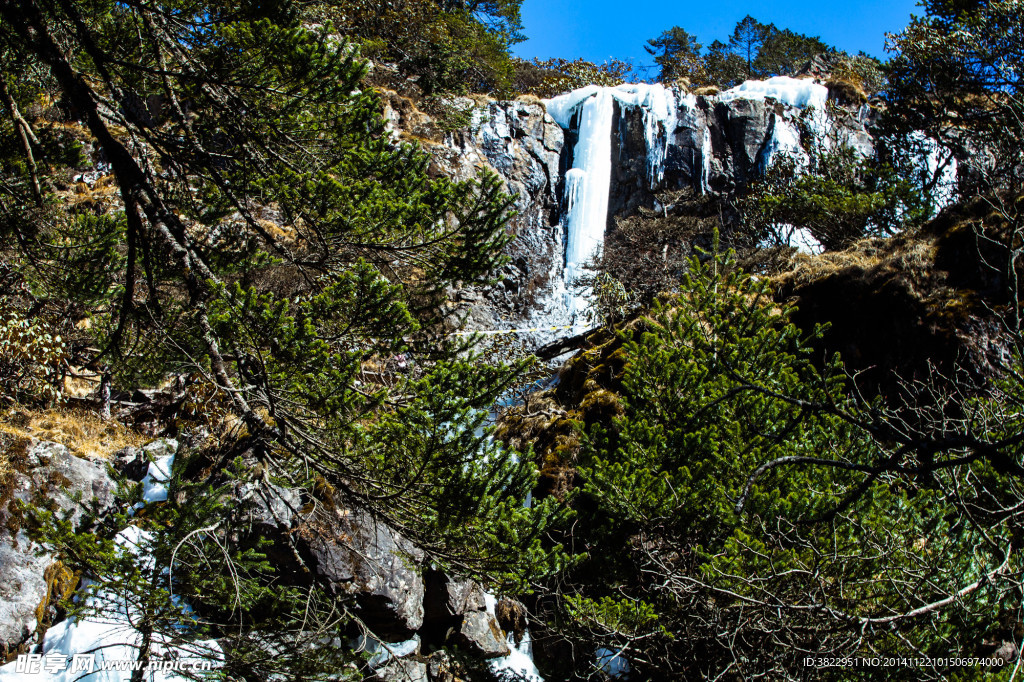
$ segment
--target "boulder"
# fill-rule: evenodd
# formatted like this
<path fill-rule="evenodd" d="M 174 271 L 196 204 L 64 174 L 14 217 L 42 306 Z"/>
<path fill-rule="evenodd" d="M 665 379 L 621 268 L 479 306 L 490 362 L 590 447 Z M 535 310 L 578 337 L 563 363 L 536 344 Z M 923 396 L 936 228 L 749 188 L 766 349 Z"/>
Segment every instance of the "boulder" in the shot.
<path fill-rule="evenodd" d="M 30 646 L 34 636 L 39 635 L 54 616 L 52 603 L 61 597 L 67 581 L 59 578 L 59 564 L 55 564 L 54 557 L 30 541 L 21 528 L 21 518 L 17 508 L 17 501 L 30 502 L 41 496 L 61 511 L 70 511 L 73 524 L 82 521 L 84 512 L 76 498 L 84 504 L 95 504 L 98 512 L 113 505 L 116 486 L 108 474 L 104 463 L 75 456 L 64 445 L 32 439 L 16 441 L 5 446 L 14 471 L 8 485 L 4 488 L 0 510 L 0 652 L 6 656 Z"/>
<path fill-rule="evenodd" d="M 427 664 L 417 660 L 401 658 L 402 659 L 393 659 L 380 668 L 376 670 L 374 678 L 382 682 L 428 682 L 428 669 Z"/>
<path fill-rule="evenodd" d="M 424 584 L 418 564 L 422 559 L 422 553 L 410 542 L 383 523 L 361 510 L 337 508 L 314 511 L 303 519 L 296 532 L 298 550 L 306 564 L 319 580 L 339 595 L 350 595 L 356 598 L 360 617 L 374 634 L 388 641 L 406 640 L 423 625 L 424 613 Z"/>
<path fill-rule="evenodd" d="M 507 656 L 512 652 L 506 641 L 505 636 L 494 617 L 486 612 L 473 611 L 464 615 L 459 630 L 453 637 L 454 643 L 483 658 L 495 658 Z"/>
<path fill-rule="evenodd" d="M 22 650 L 36 632 L 37 626 L 37 610 L 47 597 L 47 585 L 44 574 L 53 557 L 36 554 L 40 547 L 31 545 L 22 533 L 16 545 L 8 537 L 0 541 L 0 654 L 5 658 Z"/>
<path fill-rule="evenodd" d="M 479 584 L 472 580 L 456 581 L 439 571 L 430 571 L 426 577 L 426 590 L 424 602 L 425 615 L 424 624 L 435 627 L 451 627 L 464 613 L 486 610 L 485 593 Z"/>

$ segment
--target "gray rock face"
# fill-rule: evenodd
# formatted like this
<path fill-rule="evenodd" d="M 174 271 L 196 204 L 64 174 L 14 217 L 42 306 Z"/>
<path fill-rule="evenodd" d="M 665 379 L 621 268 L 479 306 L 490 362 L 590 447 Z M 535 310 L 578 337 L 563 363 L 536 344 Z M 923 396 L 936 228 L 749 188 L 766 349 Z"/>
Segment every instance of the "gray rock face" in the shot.
<path fill-rule="evenodd" d="M 298 530 L 299 550 L 310 569 L 330 588 L 340 595 L 354 595 L 360 608 L 360 617 L 376 635 L 388 641 L 406 640 L 423 625 L 423 613 L 424 584 L 418 562 L 422 560 L 422 553 L 398 533 L 363 512 L 352 510 L 336 509 L 319 513 L 304 519 Z"/>
<path fill-rule="evenodd" d="M 416 660 L 403 658 L 401 659 L 393 659 L 375 671 L 375 678 L 383 682 L 427 682 L 429 678 L 427 664 Z"/>
<path fill-rule="evenodd" d="M 722 101 L 715 96 L 698 96 L 694 107 L 679 109 L 679 124 L 667 148 L 664 178 L 654 183 L 646 175 L 647 151 L 642 110 L 634 107 L 618 107 L 616 133 L 613 139 L 613 174 L 608 217 L 630 215 L 640 207 L 651 208 L 657 191 L 691 188 L 695 191 L 727 196 L 741 190 L 763 173 L 770 160 L 774 140 L 779 136 L 797 138 L 803 146 L 824 145 L 831 148 L 841 144 L 852 146 L 862 156 L 873 154 L 873 141 L 867 130 L 870 112 L 866 107 L 854 110 L 834 107 L 827 116 L 788 106 L 771 99 L 737 99 Z"/>
<path fill-rule="evenodd" d="M 432 571 L 426 578 L 425 611 L 425 624 L 439 630 L 449 628 L 465 613 L 486 610 L 485 593 L 479 584 L 471 580 L 455 581 L 440 572 Z"/>
<path fill-rule="evenodd" d="M 36 610 L 47 595 L 47 586 L 43 573 L 52 561 L 50 556 L 37 556 L 35 552 L 38 548 L 29 544 L 27 538 L 21 535 L 17 547 L 6 536 L 0 542 L 0 654 L 6 656 L 18 650 L 22 644 L 28 642 L 36 630 L 37 624 Z"/>
<path fill-rule="evenodd" d="M 48 588 L 45 571 L 54 561 L 53 556 L 42 551 L 41 547 L 30 542 L 24 532 L 20 530 L 15 500 L 30 502 L 38 491 L 61 511 L 73 510 L 72 523 L 79 523 L 84 512 L 75 501 L 76 497 L 86 504 L 93 500 L 100 510 L 110 506 L 114 500 L 115 484 L 109 476 L 103 463 L 74 456 L 64 445 L 33 440 L 24 446 L 24 451 L 11 459 L 15 461 L 15 470 L 11 487 L 11 499 L 0 510 L 0 653 L 12 652 L 29 643 L 37 630 L 37 613 L 49 616 L 47 604 Z"/>
<path fill-rule="evenodd" d="M 470 328 L 509 327 L 508 321 L 526 319 L 535 303 L 535 296 L 549 287 L 552 274 L 561 267 L 564 235 L 560 224 L 562 172 L 564 160 L 565 137 L 561 128 L 546 114 L 543 104 L 520 101 L 488 102 L 473 109 L 473 121 L 469 128 L 447 134 L 442 144 L 431 147 L 436 171 L 457 179 L 474 178 L 480 169 L 490 170 L 499 176 L 507 192 L 515 197 L 513 208 L 516 214 L 509 224 L 509 231 L 515 238 L 506 250 L 511 262 L 501 270 L 502 283 L 485 293 L 489 306 L 479 306 L 470 294 L 453 312 L 454 318 L 465 317 Z M 456 106 L 472 106 L 472 100 L 453 100 Z"/>
<path fill-rule="evenodd" d="M 469 329 L 508 329 L 568 323 L 560 286 L 564 267 L 566 234 L 563 226 L 565 173 L 571 166 L 578 130 L 561 130 L 539 101 L 482 101 L 465 98 L 450 101 L 455 109 L 472 113 L 468 128 L 441 134 L 436 123 L 406 100 L 392 96 L 384 112 L 396 130 L 433 140 L 425 145 L 434 158 L 433 171 L 457 179 L 473 178 L 480 168 L 496 172 L 509 192 L 516 194 L 516 216 L 509 225 L 515 239 L 506 250 L 512 261 L 500 272 L 502 283 L 485 291 L 452 291 L 451 322 L 463 320 Z M 692 188 L 695 192 L 730 197 L 763 172 L 782 144 L 797 145 L 848 143 L 864 156 L 873 152 L 873 142 L 867 131 L 869 108 L 831 107 L 828 114 L 795 108 L 771 99 L 726 99 L 713 95 L 690 97 L 688 105 L 677 108 L 675 130 L 671 134 L 662 127 L 652 132 L 665 144 L 664 173 L 652 177 L 648 160 L 650 131 L 642 108 L 616 102 L 612 130 L 612 174 L 609 198 L 608 225 L 614 225 L 614 217 L 631 215 L 641 208 L 653 208 L 659 191 Z M 529 340 L 536 342 L 552 340 L 543 334 Z"/>
<path fill-rule="evenodd" d="M 511 650 L 505 640 L 504 635 L 493 616 L 485 612 L 471 612 L 464 615 L 459 631 L 454 639 L 456 643 L 465 647 L 474 653 L 484 658 L 495 658 L 509 655 Z"/>

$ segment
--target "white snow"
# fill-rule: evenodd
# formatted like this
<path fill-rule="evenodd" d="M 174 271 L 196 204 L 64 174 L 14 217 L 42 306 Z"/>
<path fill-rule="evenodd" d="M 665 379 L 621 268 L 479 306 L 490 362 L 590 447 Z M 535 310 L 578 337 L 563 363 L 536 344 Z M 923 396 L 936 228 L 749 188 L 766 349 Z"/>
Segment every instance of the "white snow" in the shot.
<path fill-rule="evenodd" d="M 148 503 L 168 500 L 168 482 L 170 478 L 175 455 L 171 453 L 157 458 L 149 464 L 147 475 L 142 479 L 143 491 L 143 502 Z"/>
<path fill-rule="evenodd" d="M 415 654 L 419 651 L 421 644 L 420 636 L 415 636 L 411 639 L 402 642 L 385 644 L 371 636 L 361 636 L 355 642 L 353 648 L 357 651 L 364 651 L 372 655 L 368 662 L 369 666 L 375 669 L 380 669 L 394 658 L 401 658 Z"/>
<path fill-rule="evenodd" d="M 935 140 L 928 137 L 921 131 L 916 131 L 909 137 L 920 146 L 922 153 L 916 164 L 922 185 L 928 185 L 934 180 L 934 185 L 932 191 L 932 208 L 933 214 L 950 204 L 955 199 L 958 179 L 958 166 L 956 158 L 949 152 L 941 147 Z"/>
<path fill-rule="evenodd" d="M 531 634 L 526 630 L 520 643 L 516 644 L 512 635 L 508 636 L 507 643 L 512 651 L 508 656 L 492 660 L 491 668 L 501 680 L 501 671 L 508 671 L 511 677 L 518 682 L 544 682 L 544 678 L 540 674 L 533 661 Z"/>
<path fill-rule="evenodd" d="M 710 189 L 710 179 L 712 158 L 713 154 L 711 134 L 709 126 L 704 126 L 701 150 L 701 165 L 700 188 L 701 194 L 707 194 Z"/>
<path fill-rule="evenodd" d="M 42 645 L 42 654 L 63 662 L 60 668 L 55 667 L 39 675 L 17 671 L 17 662 L 12 662 L 0 668 L 0 682 L 35 679 L 44 679 L 54 682 L 122 682 L 132 677 L 129 669 L 118 669 L 120 662 L 136 662 L 143 635 L 132 626 L 138 615 L 135 607 L 125 600 L 124 596 L 113 590 L 101 589 L 87 595 L 88 605 L 100 608 L 99 612 L 81 619 L 69 618 L 48 629 Z M 182 646 L 157 637 L 150 648 L 153 660 L 192 659 L 222 660 L 223 652 L 215 640 L 198 641 Z M 152 565 L 152 558 L 146 549 L 152 535 L 134 526 L 129 526 L 116 535 L 117 544 L 138 556 L 139 561 Z M 153 668 L 144 678 L 149 682 L 174 682 L 191 679 L 185 675 L 171 669 L 165 670 Z M 75 654 L 94 654 L 92 668 L 75 670 L 73 666 Z"/>
<path fill-rule="evenodd" d="M 692 95 L 680 97 L 676 91 L 659 84 L 625 84 L 614 87 L 588 86 L 545 101 L 547 111 L 561 127 L 570 128 L 574 121 L 578 121 L 578 139 L 573 152 L 573 167 L 565 175 L 565 201 L 566 251 L 562 279 L 562 298 L 569 319 L 575 321 L 588 307 L 589 292 L 569 293 L 576 281 L 587 272 L 586 264 L 601 252 L 607 223 L 612 164 L 612 128 L 616 101 L 622 107 L 641 109 L 644 123 L 647 175 L 653 185 L 663 180 L 665 161 L 669 147 L 674 141 L 680 107 L 694 108 L 696 101 Z"/>
<path fill-rule="evenodd" d="M 803 116 L 816 144 L 826 145 L 828 141 L 827 88 L 810 80 L 779 76 L 763 80 L 750 80 L 717 95 L 720 101 L 727 102 L 739 99 L 762 100 L 766 98 L 772 98 L 786 105 L 800 109 L 814 109 Z M 771 138 L 763 151 L 760 161 L 763 171 L 782 153 L 796 159 L 798 166 L 805 169 L 809 161 L 800 144 L 800 132 L 795 119 L 790 115 L 775 113 Z"/>
<path fill-rule="evenodd" d="M 544 678 L 540 674 L 533 661 L 532 642 L 528 629 L 519 644 L 516 644 L 512 635 L 508 636 L 507 643 L 511 651 L 510 655 L 490 660 L 490 668 L 501 678 L 501 671 L 507 671 L 516 682 L 544 682 Z M 486 592 L 484 596 L 487 613 L 494 617 L 497 600 L 493 594 Z"/>
<path fill-rule="evenodd" d="M 600 92 L 603 88 L 596 85 L 591 85 L 572 91 L 548 100 L 544 100 L 546 111 L 562 128 L 570 128 L 573 115 L 582 102 Z"/>
<path fill-rule="evenodd" d="M 824 109 L 827 101 L 828 91 L 826 87 L 806 79 L 797 79 L 786 76 L 778 76 L 763 80 L 749 80 L 729 90 L 723 92 L 718 95 L 720 101 L 726 102 L 736 99 L 764 99 L 769 97 L 790 106 L 803 109 L 812 106 L 818 109 Z"/>

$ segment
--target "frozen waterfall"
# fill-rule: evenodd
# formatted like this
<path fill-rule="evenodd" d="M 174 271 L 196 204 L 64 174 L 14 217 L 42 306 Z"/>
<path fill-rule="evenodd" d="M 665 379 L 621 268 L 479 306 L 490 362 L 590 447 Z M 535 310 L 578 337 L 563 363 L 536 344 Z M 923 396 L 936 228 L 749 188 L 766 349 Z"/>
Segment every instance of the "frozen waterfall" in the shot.
<path fill-rule="evenodd" d="M 647 182 L 654 188 L 664 180 L 667 159 L 683 120 L 689 128 L 700 119 L 696 115 L 697 97 L 660 84 L 624 84 L 614 87 L 588 86 L 544 101 L 548 114 L 564 129 L 577 131 L 572 167 L 565 175 L 562 224 L 565 230 L 565 250 L 561 273 L 553 272 L 555 279 L 560 281 L 555 296 L 563 304 L 548 307 L 544 315 L 545 322 L 581 324 L 577 318 L 588 310 L 589 291 L 578 291 L 578 280 L 587 273 L 587 265 L 602 249 L 608 220 L 609 198 L 613 173 L 613 140 L 616 106 L 621 110 L 633 109 L 641 111 L 645 145 Z M 818 139 L 825 140 L 827 88 L 810 80 L 777 77 L 762 81 L 749 81 L 715 96 L 722 102 L 744 99 L 774 99 L 793 109 L 813 109 L 806 123 Z M 780 155 L 789 155 L 806 164 L 806 153 L 800 145 L 800 131 L 793 116 L 775 113 L 770 136 L 759 159 L 762 171 Z M 712 157 L 710 127 L 705 123 L 701 132 L 699 190 L 709 191 Z"/>
<path fill-rule="evenodd" d="M 573 286 L 587 271 L 587 263 L 599 255 L 603 245 L 607 222 L 612 168 L 612 137 L 616 106 L 641 109 L 644 123 L 648 179 L 655 185 L 664 177 L 665 160 L 677 127 L 680 107 L 694 108 L 695 98 L 691 95 L 680 96 L 676 91 L 659 84 L 625 84 L 614 87 L 589 86 L 545 101 L 547 111 L 562 128 L 569 129 L 576 123 L 578 138 L 573 151 L 573 167 L 565 175 L 564 224 L 566 231 L 566 247 L 562 277 L 565 306 L 570 320 L 575 324 L 578 315 L 585 312 L 588 306 L 588 292 L 572 293 Z"/>

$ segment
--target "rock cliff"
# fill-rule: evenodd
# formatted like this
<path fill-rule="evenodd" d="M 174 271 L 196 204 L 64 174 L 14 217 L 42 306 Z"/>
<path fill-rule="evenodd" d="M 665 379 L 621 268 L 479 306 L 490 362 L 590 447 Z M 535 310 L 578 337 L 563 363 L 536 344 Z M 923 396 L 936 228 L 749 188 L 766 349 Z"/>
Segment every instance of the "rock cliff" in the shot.
<path fill-rule="evenodd" d="M 481 168 L 496 173 L 515 197 L 516 215 L 508 227 L 515 238 L 508 248 L 509 262 L 498 285 L 487 290 L 453 292 L 452 319 L 471 329 L 546 328 L 522 335 L 530 346 L 586 328 L 586 293 L 576 285 L 615 219 L 660 206 L 658 197 L 667 190 L 685 190 L 717 199 L 735 195 L 784 153 L 807 165 L 810 149 L 849 145 L 866 157 L 874 152 L 869 129 L 871 110 L 859 104 L 840 104 L 825 86 L 811 79 L 780 78 L 750 83 L 722 93 L 696 95 L 658 85 L 638 85 L 603 88 L 592 86 L 544 102 L 531 97 L 505 102 L 460 98 L 446 104 L 469 122 L 446 131 L 437 118 L 420 112 L 412 101 L 393 92 L 385 92 L 385 113 L 397 137 L 420 140 L 433 157 L 435 172 L 459 179 L 471 177 Z"/>

